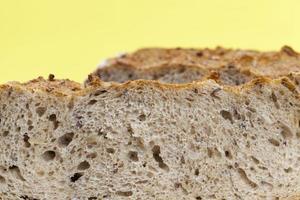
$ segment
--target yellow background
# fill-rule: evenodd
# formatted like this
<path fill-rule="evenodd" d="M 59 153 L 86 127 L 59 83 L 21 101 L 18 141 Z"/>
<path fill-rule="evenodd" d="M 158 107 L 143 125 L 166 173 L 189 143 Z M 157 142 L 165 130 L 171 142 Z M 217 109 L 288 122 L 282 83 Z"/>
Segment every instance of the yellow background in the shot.
<path fill-rule="evenodd" d="M 277 50 L 284 44 L 293 46 L 296 50 L 300 50 L 300 0 L 295 0 L 0 0 L 0 83 L 14 80 L 25 81 L 41 75 L 46 76 L 50 73 L 55 73 L 57 78 L 68 78 L 82 82 L 89 72 L 93 71 L 103 58 L 113 56 L 120 52 L 131 51 L 141 47 L 151 46 L 172 47 L 214 47 L 218 45 L 236 48 L 247 48 L 263 50 Z"/>

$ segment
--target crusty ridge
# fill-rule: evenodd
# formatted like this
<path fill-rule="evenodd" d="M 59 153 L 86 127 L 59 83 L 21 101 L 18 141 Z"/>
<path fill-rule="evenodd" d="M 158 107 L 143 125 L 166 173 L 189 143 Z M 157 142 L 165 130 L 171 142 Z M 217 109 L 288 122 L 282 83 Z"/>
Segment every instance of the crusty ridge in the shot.
<path fill-rule="evenodd" d="M 64 96 L 69 96 L 77 92 L 82 90 L 83 88 L 82 84 L 72 81 L 68 79 L 55 79 L 55 76 L 52 74 L 50 74 L 47 80 L 42 77 L 37 78 L 24 83 L 17 82 L 15 81 L 0 85 L 0 88 L 5 89 L 6 89 L 12 86 L 17 89 L 21 90 L 42 91 L 43 91 L 57 95 Z"/>
<path fill-rule="evenodd" d="M 181 83 L 210 78 L 216 78 L 225 84 L 234 85 L 242 84 L 256 77 L 262 76 L 266 76 L 274 78 L 281 76 L 285 76 L 292 72 L 298 72 L 300 69 L 300 58 L 298 53 L 288 46 L 283 46 L 279 52 L 261 52 L 249 50 L 239 50 L 227 49 L 219 47 L 215 49 L 184 49 L 180 48 L 172 49 L 152 48 L 142 49 L 130 54 L 125 54 L 117 58 L 109 59 L 92 74 L 99 76 L 102 80 L 107 81 L 125 82 L 129 80 L 142 79 L 159 80 L 163 82 L 176 83 Z"/>
<path fill-rule="evenodd" d="M 24 83 L 16 82 L 9 82 L 9 83 L 0 85 L 0 90 L 7 90 L 12 87 L 20 91 L 24 90 L 28 90 L 34 92 L 45 92 L 51 95 L 58 96 L 79 96 L 88 92 L 90 92 L 100 87 L 109 87 L 114 88 L 118 90 L 124 90 L 149 86 L 162 91 L 167 90 L 187 90 L 199 87 L 205 87 L 206 83 L 212 82 L 219 83 L 212 79 L 208 79 L 201 81 L 195 81 L 190 83 L 176 84 L 164 83 L 154 80 L 135 80 L 124 83 L 110 82 L 105 82 L 100 79 L 96 76 L 89 76 L 88 84 L 82 85 L 79 83 L 72 81 L 68 79 L 55 79 L 53 76 L 53 79 L 44 79 L 42 76 Z M 242 85 L 223 85 L 219 84 L 224 90 L 230 91 L 238 94 L 239 93 L 261 85 L 276 84 L 281 84 L 298 95 L 297 84 L 296 86 L 295 81 L 298 85 L 298 78 L 299 74 L 293 74 L 293 73 L 288 76 L 284 76 L 274 79 L 267 77 L 258 77 L 254 79 L 249 82 Z"/>

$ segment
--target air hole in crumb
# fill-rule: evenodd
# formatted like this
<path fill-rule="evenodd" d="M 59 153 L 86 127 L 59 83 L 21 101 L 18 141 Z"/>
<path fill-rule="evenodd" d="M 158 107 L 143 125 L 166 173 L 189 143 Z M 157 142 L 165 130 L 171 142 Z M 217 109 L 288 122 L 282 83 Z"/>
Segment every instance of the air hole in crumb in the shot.
<path fill-rule="evenodd" d="M 138 152 L 134 151 L 129 151 L 128 154 L 129 159 L 135 162 L 137 162 L 139 160 L 138 156 Z"/>
<path fill-rule="evenodd" d="M 51 171 L 47 173 L 49 174 L 47 175 L 52 176 L 54 173 L 54 171 Z"/>
<path fill-rule="evenodd" d="M 267 170 L 269 169 L 263 166 L 259 166 L 257 167 L 263 170 Z"/>
<path fill-rule="evenodd" d="M 197 177 L 199 174 L 199 169 L 195 169 L 194 175 L 195 174 Z"/>
<path fill-rule="evenodd" d="M 72 139 L 73 141 L 74 133 L 70 132 L 71 133 L 67 133 L 62 136 L 58 139 L 58 142 L 60 146 L 67 146 L 71 143 Z"/>
<path fill-rule="evenodd" d="M 31 197 L 30 197 L 26 195 L 22 195 L 21 197 L 20 195 L 20 199 L 27 200 L 38 200 L 38 199 Z"/>
<path fill-rule="evenodd" d="M 49 120 L 53 122 L 54 129 L 55 131 L 58 127 L 59 125 L 59 121 L 58 123 L 57 118 L 55 114 L 51 114 L 49 117 Z"/>
<path fill-rule="evenodd" d="M 88 158 L 89 158 L 93 159 L 97 157 L 97 153 L 93 152 L 95 153 L 91 153 L 86 156 Z"/>
<path fill-rule="evenodd" d="M 31 145 L 29 141 L 30 138 L 29 137 L 27 133 L 26 132 L 23 136 L 23 139 L 25 147 L 29 148 Z"/>
<path fill-rule="evenodd" d="M 300 132 L 299 130 L 296 134 L 297 138 L 300 138 Z"/>
<path fill-rule="evenodd" d="M 12 165 L 14 166 L 10 166 L 9 169 L 9 171 L 18 179 L 24 181 L 25 181 L 24 177 L 22 175 L 20 170 L 18 166 Z"/>
<path fill-rule="evenodd" d="M 127 126 L 127 130 L 128 132 L 132 137 L 134 134 L 134 132 L 130 124 Z"/>
<path fill-rule="evenodd" d="M 182 155 L 180 159 L 181 164 L 185 164 L 185 159 L 183 155 Z"/>
<path fill-rule="evenodd" d="M 57 118 L 55 114 L 51 114 L 49 117 L 49 120 L 52 121 L 56 121 Z"/>
<path fill-rule="evenodd" d="M 259 164 L 260 162 L 258 159 L 253 156 L 251 156 L 251 158 L 255 164 Z"/>
<path fill-rule="evenodd" d="M 242 119 L 242 118 L 241 114 L 236 110 L 238 109 L 234 109 L 233 114 L 234 118 L 236 118 L 238 120 Z"/>
<path fill-rule="evenodd" d="M 209 194 L 209 199 L 216 199 L 216 195 L 214 194 L 210 195 Z M 223 200 L 222 198 L 221 200 Z"/>
<path fill-rule="evenodd" d="M 133 192 L 131 191 L 118 191 L 115 193 L 119 196 L 121 196 L 128 197 L 133 195 Z"/>
<path fill-rule="evenodd" d="M 228 150 L 225 151 L 225 156 L 230 159 L 232 159 L 233 158 L 231 152 Z"/>
<path fill-rule="evenodd" d="M 5 137 L 9 134 L 9 131 L 4 131 L 3 134 L 4 138 Z"/>
<path fill-rule="evenodd" d="M 89 162 L 85 161 L 84 161 L 80 163 L 77 168 L 79 170 L 85 170 L 89 168 L 90 168 L 90 166 Z"/>
<path fill-rule="evenodd" d="M 106 150 L 108 154 L 109 153 L 111 154 L 115 153 L 115 149 L 111 148 L 107 148 Z"/>
<path fill-rule="evenodd" d="M 217 94 L 220 90 L 221 92 L 221 88 L 217 88 L 213 90 L 210 95 L 215 98 L 220 99 L 219 95 L 218 97 Z"/>
<path fill-rule="evenodd" d="M 139 115 L 138 119 L 141 121 L 145 121 L 146 117 L 146 115 L 144 114 L 140 114 L 142 115 Z"/>
<path fill-rule="evenodd" d="M 32 125 L 34 123 L 30 120 L 28 120 L 27 123 L 28 126 Z"/>
<path fill-rule="evenodd" d="M 280 107 L 278 103 L 276 95 L 275 96 L 274 92 L 272 92 L 271 97 L 271 98 L 274 103 L 276 108 L 279 109 Z"/>
<path fill-rule="evenodd" d="M 6 183 L 4 182 L 6 181 L 4 177 L 0 175 L 0 184 Z"/>
<path fill-rule="evenodd" d="M 194 198 L 197 200 L 202 200 L 202 197 L 198 196 Z"/>
<path fill-rule="evenodd" d="M 243 181 L 247 184 L 253 188 L 256 188 L 257 186 L 257 184 L 253 182 L 253 181 L 249 179 L 246 173 L 243 169 L 239 168 L 237 169 L 240 176 Z"/>
<path fill-rule="evenodd" d="M 221 111 L 220 112 L 221 116 L 226 120 L 229 120 L 232 124 L 233 122 L 232 114 L 228 111 L 223 110 Z"/>
<path fill-rule="evenodd" d="M 56 155 L 57 154 L 53 151 L 50 150 L 45 152 L 42 154 L 43 159 L 46 161 L 50 161 L 54 159 Z"/>
<path fill-rule="evenodd" d="M 174 185 L 175 188 L 177 189 L 181 188 L 182 192 L 187 195 L 188 194 L 187 190 L 183 187 L 182 183 L 180 183 L 176 182 Z"/>
<path fill-rule="evenodd" d="M 285 172 L 288 173 L 292 172 L 292 168 L 290 167 L 286 169 L 284 169 Z"/>
<path fill-rule="evenodd" d="M 94 99 L 92 100 L 90 100 L 88 104 L 88 105 L 92 105 L 96 103 L 98 101 Z"/>
<path fill-rule="evenodd" d="M 40 107 L 36 108 L 36 113 L 37 113 L 39 117 L 43 116 L 47 109 L 46 107 Z"/>
<path fill-rule="evenodd" d="M 83 176 L 83 173 L 76 173 L 70 178 L 71 182 L 75 182 Z"/>
<path fill-rule="evenodd" d="M 280 132 L 281 134 L 284 139 L 288 139 L 292 137 L 293 135 L 292 130 L 287 125 L 281 124 L 281 127 L 282 131 Z"/>
<path fill-rule="evenodd" d="M 279 141 L 275 139 L 271 138 L 267 140 L 273 145 L 277 147 L 280 145 Z"/>
<path fill-rule="evenodd" d="M 160 168 L 161 168 L 168 171 L 169 169 L 169 168 L 164 162 L 161 156 L 160 155 L 161 151 L 160 150 L 160 146 L 156 145 L 152 148 L 152 150 L 153 156 L 156 162 L 158 162 Z"/>
<path fill-rule="evenodd" d="M 245 105 L 250 105 L 250 101 L 248 99 L 245 101 Z"/>
<path fill-rule="evenodd" d="M 59 122 L 58 121 L 54 121 L 53 123 L 54 129 L 55 130 L 58 128 L 59 124 Z"/>
<path fill-rule="evenodd" d="M 213 154 L 213 152 L 212 148 L 208 147 L 207 149 L 207 153 L 209 158 L 212 158 Z"/>
<path fill-rule="evenodd" d="M 97 200 L 97 197 L 88 197 L 88 200 Z"/>

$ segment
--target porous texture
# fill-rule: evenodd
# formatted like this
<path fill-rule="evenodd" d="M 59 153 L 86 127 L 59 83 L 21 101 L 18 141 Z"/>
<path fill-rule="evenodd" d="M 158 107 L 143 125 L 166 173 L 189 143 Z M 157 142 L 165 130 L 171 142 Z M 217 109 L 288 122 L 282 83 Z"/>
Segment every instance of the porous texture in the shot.
<path fill-rule="evenodd" d="M 214 78 L 221 84 L 232 85 L 238 85 L 243 84 L 257 77 L 264 76 L 275 78 L 287 75 L 292 72 L 299 72 L 300 68 L 300 55 L 290 47 L 284 45 L 279 52 L 262 52 L 247 50 L 238 50 L 226 49 L 219 47 L 215 49 L 170 49 L 154 48 L 142 49 L 130 54 L 125 54 L 117 58 L 109 59 L 92 74 L 99 76 L 102 80 L 106 81 L 125 82 L 129 80 L 143 79 L 152 80 L 158 80 L 167 83 L 184 83 Z"/>
<path fill-rule="evenodd" d="M 10 83 L 0 86 L 0 199 L 8 200 L 23 199 L 29 200 L 38 199 L 77 199 L 81 200 L 108 199 L 173 199 L 201 200 L 212 199 L 250 199 L 299 199 L 300 185 L 300 113 L 299 94 L 294 85 L 288 78 L 273 79 L 259 78 L 240 86 L 224 86 L 212 80 L 187 84 L 165 84 L 154 81 L 140 80 L 122 84 L 102 82 L 92 77 L 89 84 L 85 87 L 67 80 L 55 80 L 51 77 L 50 80 L 38 79 L 26 84 Z"/>
<path fill-rule="evenodd" d="M 213 50 L 179 49 L 145 49 L 110 60 L 93 74 L 99 76 L 105 81 L 125 82 L 129 80 L 146 79 L 122 84 L 102 82 L 94 76 L 90 76 L 85 87 L 69 80 L 55 80 L 52 74 L 47 81 L 41 78 L 23 84 L 13 82 L 0 86 L 0 199 L 8 200 L 22 199 L 31 200 L 54 199 L 192 199 L 289 199 L 294 200 L 299 199 L 300 187 L 300 152 L 299 148 L 300 134 L 299 83 L 299 54 L 286 45 L 278 52 L 259 52 L 218 48 Z M 206 81 L 189 83 L 201 80 Z"/>

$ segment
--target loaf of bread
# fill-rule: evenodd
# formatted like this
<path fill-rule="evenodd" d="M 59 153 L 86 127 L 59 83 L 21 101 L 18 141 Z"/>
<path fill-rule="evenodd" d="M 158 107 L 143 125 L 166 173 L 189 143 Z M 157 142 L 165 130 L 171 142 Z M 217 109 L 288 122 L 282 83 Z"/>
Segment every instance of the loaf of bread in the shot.
<path fill-rule="evenodd" d="M 41 78 L 25 83 L 12 82 L 0 85 L 0 199 L 7 200 L 65 200 L 118 200 L 127 199 L 214 200 L 247 200 L 260 199 L 277 200 L 281 199 L 296 200 L 300 198 L 300 106 L 298 85 L 298 73 L 300 66 L 299 55 L 289 47 L 285 47 L 279 52 L 260 53 L 252 51 L 226 50 L 219 48 L 214 50 L 152 49 L 141 50 L 137 53 L 108 61 L 107 65 L 91 75 L 85 85 L 66 80 L 55 79 L 52 75 L 46 80 Z"/>

